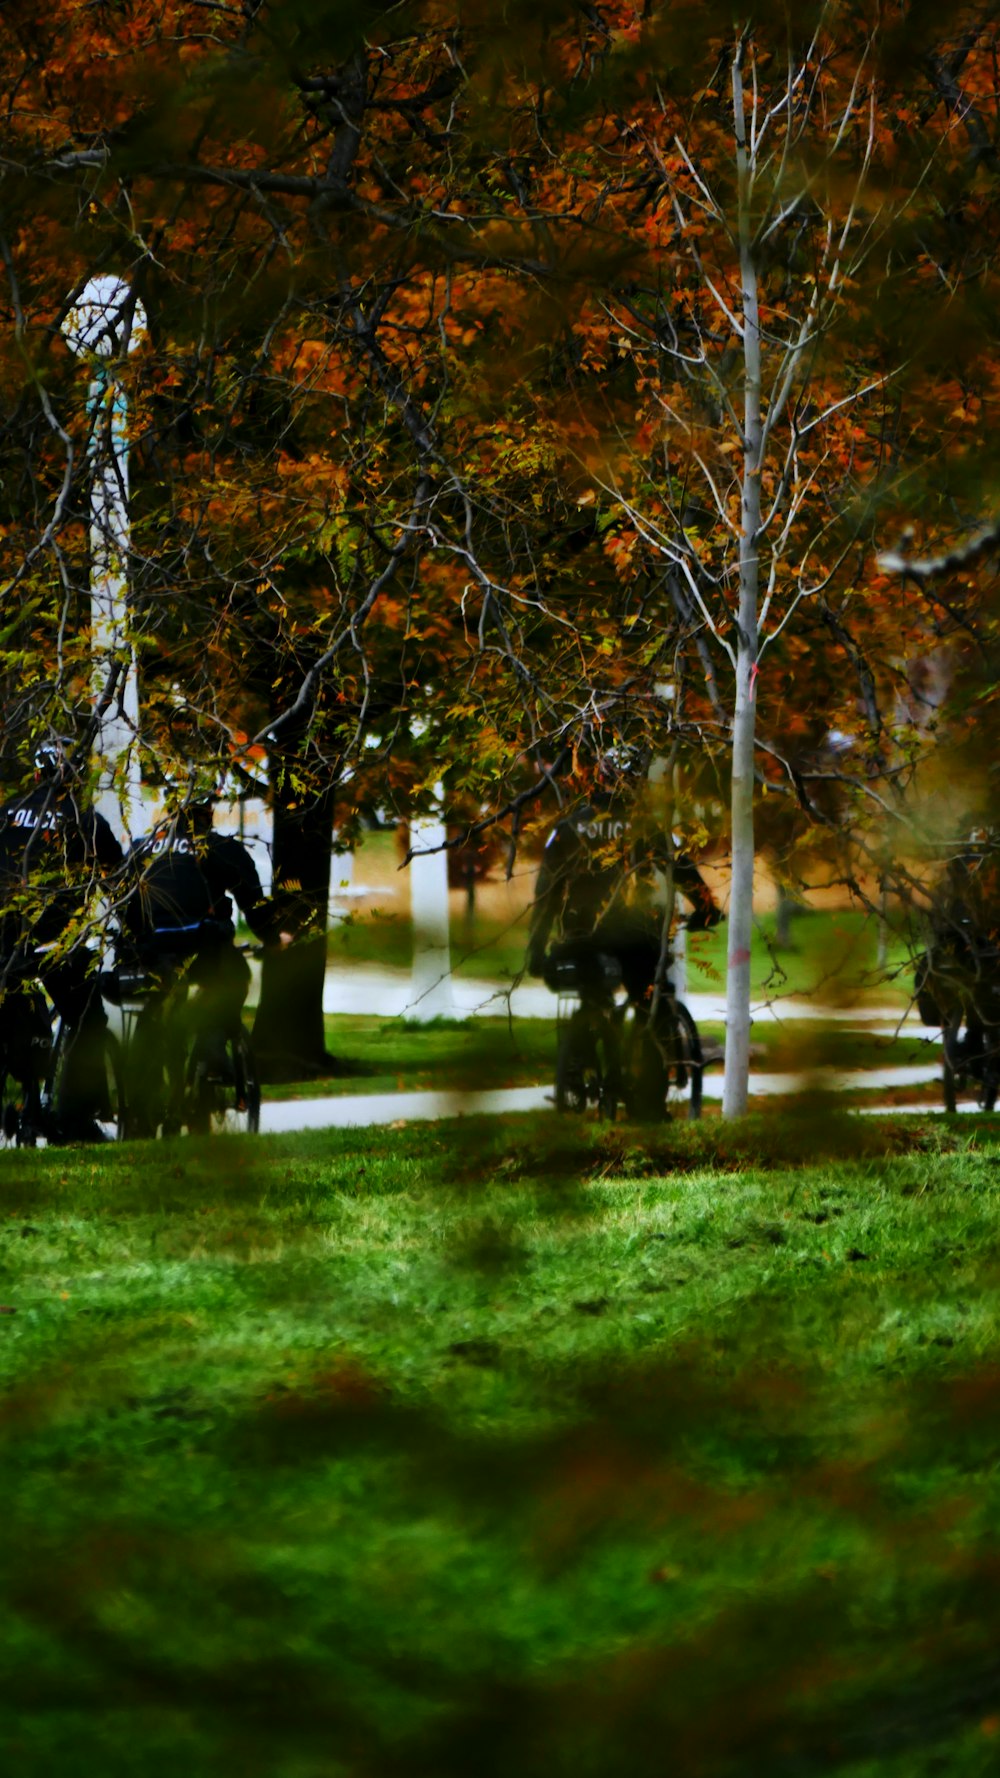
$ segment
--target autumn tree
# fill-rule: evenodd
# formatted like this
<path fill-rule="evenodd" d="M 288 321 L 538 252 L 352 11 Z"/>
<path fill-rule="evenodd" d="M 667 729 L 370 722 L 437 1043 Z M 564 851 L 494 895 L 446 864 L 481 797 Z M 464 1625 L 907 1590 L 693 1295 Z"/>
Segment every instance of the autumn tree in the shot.
<path fill-rule="evenodd" d="M 18 730 L 81 699 L 86 683 L 85 395 L 58 340 L 58 324 L 85 274 L 108 263 L 131 277 L 149 312 L 151 348 L 134 368 L 133 638 L 143 664 L 144 740 L 156 770 L 267 772 L 275 810 L 275 880 L 312 936 L 292 961 L 268 963 L 261 1026 L 283 1017 L 317 1067 L 323 1065 L 321 1002 L 330 833 L 368 799 L 417 809 L 434 784 L 512 835 L 550 815 L 562 761 L 586 761 L 580 744 L 638 735 L 697 784 L 731 763 L 733 902 L 728 1110 L 745 1094 L 754 782 L 786 796 L 806 822 L 830 826 L 865 803 L 885 816 L 924 742 L 892 715 L 910 614 L 869 576 L 875 500 L 908 464 L 931 456 L 900 337 L 899 289 L 921 291 L 932 315 L 940 276 L 963 276 L 936 195 L 961 166 L 970 124 L 954 82 L 987 86 L 989 23 L 971 13 L 953 27 L 903 6 L 872 22 L 863 6 L 774 8 L 735 32 L 706 32 L 703 7 L 555 6 L 544 14 L 267 5 L 227 10 L 140 0 L 115 19 L 67 3 L 5 12 L 8 349 L 6 564 L 14 606 L 7 658 Z M 821 756 L 832 726 L 862 736 L 846 767 Z M 947 417 L 943 359 L 911 351 Z M 943 453 L 962 422 L 947 418 L 933 448 Z M 823 781 L 844 792 L 835 814 Z"/>
<path fill-rule="evenodd" d="M 693 60 L 691 35 L 678 55 L 675 13 L 635 25 L 637 62 L 627 129 L 607 130 L 608 206 L 633 207 L 644 184 L 641 224 L 651 250 L 632 288 L 608 292 L 617 356 L 633 359 L 636 371 L 613 377 L 605 424 L 585 453 L 602 500 L 625 515 L 615 542 L 626 573 L 658 559 L 703 660 L 702 729 L 724 735 L 730 762 L 730 896 L 725 1114 L 743 1111 L 747 1096 L 755 785 L 792 792 L 814 818 L 830 820 L 815 787 L 828 778 L 891 820 L 915 759 L 913 724 L 894 719 L 892 685 L 913 619 L 872 564 L 873 510 L 914 452 L 914 388 L 905 333 L 919 311 L 919 232 L 934 233 L 935 198 L 925 193 L 959 156 L 959 112 L 941 104 L 927 76 L 928 41 L 910 42 L 907 9 L 873 20 L 867 8 L 791 8 L 705 39 Z M 823 755 L 824 732 L 836 726 L 860 742 L 848 766 Z M 989 67 L 990 35 L 980 19 L 970 42 L 980 74 Z M 815 732 L 811 769 L 795 759 L 794 733 L 805 725 Z"/>
<path fill-rule="evenodd" d="M 549 232 L 566 192 L 536 182 L 524 149 L 537 112 L 538 82 L 515 83 L 498 140 L 484 88 L 504 74 L 510 34 L 475 17 L 418 27 L 375 10 L 362 19 L 337 6 L 301 20 L 282 8 L 220 18 L 206 35 L 199 7 L 134 7 L 127 31 L 66 33 L 60 15 L 23 7 L 7 19 L 9 88 L 33 100 L 10 108 L 8 283 L 20 348 L 9 369 L 31 423 L 14 448 L 27 449 L 38 521 L 10 527 L 11 573 L 28 623 L 37 582 L 47 624 L 31 632 L 37 701 L 79 702 L 86 679 L 86 542 L 80 522 L 88 417 L 57 346 L 59 321 L 85 272 L 114 254 L 148 307 L 152 346 L 134 380 L 133 631 L 143 671 L 144 743 L 155 771 L 210 777 L 213 762 L 255 772 L 267 750 L 275 812 L 275 880 L 319 926 L 326 899 L 331 819 L 338 785 L 359 799 L 380 769 L 379 798 L 404 789 L 410 800 L 443 771 L 408 761 L 411 714 L 438 726 L 457 797 L 487 798 L 492 815 L 516 813 L 570 741 L 610 720 L 626 689 L 649 688 L 651 662 L 616 659 L 633 602 L 563 480 L 552 428 L 540 424 L 531 384 L 558 385 L 573 291 L 596 273 L 593 257 L 572 266 Z M 322 930 L 265 974 L 262 1027 L 275 1019 L 272 979 L 305 963 L 304 993 L 287 997 L 286 1022 L 321 1062 Z M 537 70 L 566 73 L 576 18 Z M 51 204 L 43 241 L 32 232 L 41 188 Z M 383 745 L 373 754 L 359 747 L 374 722 Z M 558 299 L 529 313 L 536 291 L 552 287 Z M 58 633 L 69 648 L 55 659 L 43 640 Z M 572 561 L 580 593 L 557 586 Z M 60 575 L 71 621 L 57 623 Z"/>

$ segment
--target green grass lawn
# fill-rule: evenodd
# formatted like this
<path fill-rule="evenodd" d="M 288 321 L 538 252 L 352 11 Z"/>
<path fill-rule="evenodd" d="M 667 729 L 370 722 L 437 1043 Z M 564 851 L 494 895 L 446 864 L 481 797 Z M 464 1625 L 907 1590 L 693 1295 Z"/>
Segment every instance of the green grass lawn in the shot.
<path fill-rule="evenodd" d="M 469 1091 L 552 1082 L 556 1049 L 556 1020 L 473 1019 L 416 1025 L 403 1020 L 361 1015 L 327 1015 L 327 1047 L 339 1064 L 339 1073 L 302 1082 L 267 1086 L 264 1097 L 275 1099 L 431 1089 Z M 862 1069 L 938 1062 L 941 1048 L 916 1032 L 887 1037 L 840 1024 L 798 1020 L 758 1021 L 753 1026 L 754 1067 L 761 1070 Z M 699 1027 L 704 1045 L 717 1053 L 723 1047 L 724 1026 L 708 1022 Z"/>
<path fill-rule="evenodd" d="M 452 969 L 458 975 L 510 981 L 523 970 L 528 926 L 528 911 L 517 921 L 503 921 L 477 914 L 470 922 L 463 914 L 451 919 L 450 934 Z M 354 914 L 332 927 L 328 935 L 328 949 L 331 965 L 373 964 L 407 971 L 412 965 L 413 936 L 410 915 L 378 908 L 373 911 Z"/>
<path fill-rule="evenodd" d="M 860 909 L 837 912 L 803 910 L 793 921 L 791 950 L 775 948 L 773 914 L 759 915 L 753 940 L 751 973 L 753 995 L 771 998 L 802 996 L 824 1003 L 909 1003 L 912 985 L 910 950 L 902 934 L 890 944 L 884 968 L 879 968 L 877 923 Z M 456 974 L 503 980 L 512 979 L 523 970 L 528 916 L 512 924 L 477 915 L 470 924 L 463 916 L 451 920 L 452 965 Z M 330 930 L 329 949 L 331 965 L 377 964 L 407 970 L 412 962 L 412 930 L 408 915 L 381 911 L 353 916 Z M 689 991 L 724 992 L 728 925 L 724 922 L 712 932 L 689 938 Z"/>
<path fill-rule="evenodd" d="M 800 1116 L 644 1132 L 538 1118 L 269 1139 L 3 1155 L 0 1166 L 3 1539 L 1 1543 L 0 1746 L 10 1773 L 157 1778 L 436 1778 L 797 1777 L 984 1778 L 997 1767 L 1000 1453 L 1000 1125 L 847 1124 L 804 1107 Z"/>
<path fill-rule="evenodd" d="M 941 1057 L 939 1039 L 930 1037 L 919 1027 L 898 1034 L 867 1029 L 861 1024 L 783 1018 L 777 1021 L 758 1019 L 752 1025 L 751 1042 L 755 1057 L 753 1065 L 759 1068 L 799 1071 L 815 1068 L 864 1069 L 935 1063 Z M 698 1026 L 704 1041 L 723 1043 L 724 1026 L 708 1023 Z"/>
<path fill-rule="evenodd" d="M 264 1097 L 275 1099 L 430 1089 L 472 1091 L 539 1083 L 552 1079 L 556 1042 L 555 1020 L 475 1019 L 414 1024 L 400 1018 L 389 1019 L 362 1015 L 328 1015 L 325 1020 L 327 1047 L 339 1064 L 339 1073 L 302 1082 L 267 1086 Z"/>
<path fill-rule="evenodd" d="M 757 917 L 752 945 L 751 980 L 753 994 L 774 999 L 798 995 L 824 1004 L 909 1003 L 912 984 L 911 952 L 904 934 L 898 933 L 889 946 L 884 967 L 878 965 L 878 923 L 861 909 L 831 911 L 803 909 L 793 918 L 791 948 L 780 950 L 775 945 L 775 916 L 767 912 Z M 724 922 L 712 932 L 689 937 L 688 987 L 691 992 L 725 991 L 727 926 Z"/>

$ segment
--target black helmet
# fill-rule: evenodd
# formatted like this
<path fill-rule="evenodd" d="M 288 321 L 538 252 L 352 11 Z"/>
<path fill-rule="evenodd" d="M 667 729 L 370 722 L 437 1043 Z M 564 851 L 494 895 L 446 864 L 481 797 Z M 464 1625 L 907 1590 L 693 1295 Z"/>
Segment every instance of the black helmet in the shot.
<path fill-rule="evenodd" d="M 640 746 L 621 743 L 606 749 L 599 757 L 597 764 L 598 779 L 606 785 L 614 787 L 637 784 L 645 778 L 648 762 L 647 750 Z"/>
<path fill-rule="evenodd" d="M 33 755 L 33 762 L 36 774 L 43 782 L 62 783 L 74 775 L 76 769 L 73 757 L 75 746 L 73 738 L 55 735 L 47 738 L 36 746 Z"/>
<path fill-rule="evenodd" d="M 213 825 L 216 799 L 214 795 L 199 795 L 183 806 L 180 812 L 187 821 L 192 831 L 204 833 L 211 829 Z"/>

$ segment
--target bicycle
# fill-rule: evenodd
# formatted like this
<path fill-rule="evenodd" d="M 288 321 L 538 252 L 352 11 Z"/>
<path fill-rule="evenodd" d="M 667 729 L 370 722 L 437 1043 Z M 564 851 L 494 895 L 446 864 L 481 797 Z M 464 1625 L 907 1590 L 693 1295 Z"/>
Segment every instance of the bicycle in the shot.
<path fill-rule="evenodd" d="M 704 1060 L 700 1038 L 693 1016 L 669 986 L 664 988 L 654 1026 L 646 1006 L 632 998 L 616 999 L 623 977 L 618 959 L 612 953 L 579 951 L 547 959 L 543 979 L 557 997 L 557 1041 L 554 1102 L 558 1111 L 581 1113 L 594 1104 L 600 1116 L 614 1122 L 620 1102 L 631 1119 L 653 1122 L 681 1110 L 691 1121 L 701 1116 Z"/>
<path fill-rule="evenodd" d="M 7 975 L 9 986 L 0 1009 L 0 1146 L 35 1147 L 40 1140 L 53 1145 L 68 1140 L 59 1112 L 69 1035 L 64 1020 L 58 1019 L 53 1033 L 53 1010 L 27 964 Z M 104 1080 L 101 1097 L 94 1111 L 94 1120 L 105 1140 L 123 1140 L 126 1116 L 121 1048 L 114 1033 L 106 1029 L 94 1038 L 101 1043 Z"/>
<path fill-rule="evenodd" d="M 1000 954 L 992 947 L 983 947 L 968 938 L 958 946 L 938 947 L 919 958 L 915 976 L 915 996 L 923 1023 L 942 1027 L 942 1083 L 945 1111 L 953 1114 L 957 1110 L 959 1096 L 971 1082 L 980 1109 L 993 1112 L 1000 1089 L 1000 986 Z"/>
<path fill-rule="evenodd" d="M 125 1076 L 129 1086 L 126 1129 L 129 1136 L 148 1137 L 229 1132 L 253 1134 L 259 1131 L 261 1092 L 252 1046 L 241 1021 L 227 1028 L 201 1027 L 190 1017 L 189 977 L 198 952 L 181 956 L 176 971 L 165 978 L 139 963 L 120 964 L 102 978 L 102 992 L 121 1012 Z M 174 945 L 206 933 L 207 922 L 158 935 Z M 259 947 L 244 945 L 235 948 L 244 953 L 259 954 Z"/>
<path fill-rule="evenodd" d="M 963 1020 L 942 1026 L 943 1065 L 942 1081 L 945 1110 L 950 1113 L 956 1112 L 959 1096 L 969 1080 L 974 1083 L 978 1106 L 985 1111 L 994 1111 L 1000 1085 L 1000 1032 L 995 1027 L 991 1033 L 982 1027 L 970 1031 L 967 1024 L 963 1035 Z"/>
<path fill-rule="evenodd" d="M 557 1034 L 555 1076 L 555 1103 L 558 1111 L 584 1112 L 590 1104 L 596 1105 L 602 1118 L 615 1119 L 621 1083 L 621 1010 L 615 998 L 622 981 L 619 960 L 606 952 L 547 960 L 544 972 L 545 983 L 557 996 Z"/>

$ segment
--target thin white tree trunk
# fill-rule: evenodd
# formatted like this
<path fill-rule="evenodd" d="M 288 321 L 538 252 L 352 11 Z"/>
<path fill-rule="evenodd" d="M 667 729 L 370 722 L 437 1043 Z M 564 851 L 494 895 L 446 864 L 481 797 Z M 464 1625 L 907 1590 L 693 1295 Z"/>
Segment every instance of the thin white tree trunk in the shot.
<path fill-rule="evenodd" d="M 758 536 L 761 520 L 762 395 L 757 273 L 752 249 L 751 206 L 751 171 L 747 145 L 742 74 L 742 41 L 734 54 L 732 77 L 738 180 L 740 267 L 742 290 L 745 393 L 744 412 L 744 453 L 739 551 L 739 593 L 735 699 L 732 742 L 731 808 L 732 871 L 728 937 L 726 1034 L 722 1116 L 736 1117 L 746 1113 L 748 1094 L 750 1031 L 750 975 L 753 909 L 755 688 L 758 644 Z"/>

